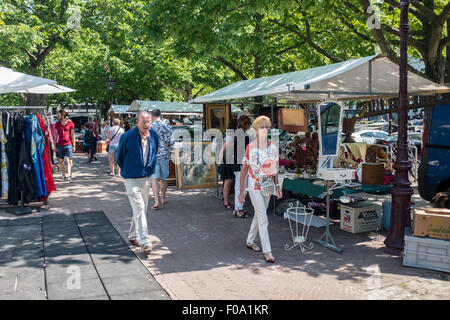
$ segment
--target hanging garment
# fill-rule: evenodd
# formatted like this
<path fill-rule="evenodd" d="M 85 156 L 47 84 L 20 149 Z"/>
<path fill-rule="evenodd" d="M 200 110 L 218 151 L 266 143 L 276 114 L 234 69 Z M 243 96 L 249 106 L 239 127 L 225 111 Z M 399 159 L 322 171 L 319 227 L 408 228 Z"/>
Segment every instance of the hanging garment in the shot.
<path fill-rule="evenodd" d="M 17 205 L 20 198 L 19 187 L 18 169 L 19 153 L 20 150 L 19 145 L 19 141 L 17 125 L 17 116 L 12 116 L 8 125 L 7 130 L 7 148 L 7 155 L 9 167 L 8 168 L 8 182 L 9 186 L 8 197 L 8 203 L 12 205 Z"/>
<path fill-rule="evenodd" d="M 1 183 L 1 199 L 3 200 L 7 200 L 8 198 L 8 192 L 9 188 L 8 179 L 8 164 L 6 152 L 7 142 L 7 140 L 5 132 L 3 128 L 3 121 L 0 121 L 0 153 L 1 157 L 0 161 Z"/>
<path fill-rule="evenodd" d="M 31 202 L 36 199 L 35 176 L 31 155 L 32 127 L 32 123 L 30 119 L 23 116 L 24 115 L 19 115 L 16 121 L 16 127 L 18 142 L 19 151 L 18 162 L 19 197 L 20 200 L 20 192 L 24 191 L 24 202 L 27 203 Z"/>
<path fill-rule="evenodd" d="M 35 177 L 35 190 L 36 200 L 47 196 L 42 156 L 44 149 L 45 143 L 45 139 L 40 126 L 38 119 L 36 115 L 32 115 L 27 118 L 31 121 L 31 155 Z"/>
<path fill-rule="evenodd" d="M 37 115 L 39 122 L 41 130 L 44 134 L 45 142 L 42 157 L 44 172 L 45 179 L 46 189 L 48 195 L 42 199 L 37 199 L 41 201 L 46 201 L 51 192 L 56 191 L 56 185 L 55 187 L 50 161 L 51 161 L 50 157 L 49 136 L 49 126 L 46 127 L 43 119 L 41 116 Z"/>

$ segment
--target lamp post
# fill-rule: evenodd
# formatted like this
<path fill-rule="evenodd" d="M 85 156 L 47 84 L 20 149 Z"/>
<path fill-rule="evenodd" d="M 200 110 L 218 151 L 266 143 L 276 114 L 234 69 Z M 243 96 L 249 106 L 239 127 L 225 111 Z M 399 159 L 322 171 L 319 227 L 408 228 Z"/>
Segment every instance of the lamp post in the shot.
<path fill-rule="evenodd" d="M 384 243 L 386 246 L 385 250 L 390 253 L 399 254 L 404 247 L 404 241 L 405 227 L 410 225 L 410 201 L 413 190 L 410 185 L 408 173 L 411 166 L 408 159 L 407 146 L 407 106 L 408 102 L 407 81 L 408 66 L 407 59 L 407 40 L 409 29 L 408 15 L 410 0 L 402 0 L 400 3 L 401 8 L 400 27 L 400 58 L 399 81 L 399 95 L 398 118 L 398 135 L 397 146 L 398 148 L 396 162 L 394 167 L 396 171 L 396 177 L 393 183 L 394 185 L 391 191 L 392 196 L 391 219 L 391 223 L 388 234 Z"/>
<path fill-rule="evenodd" d="M 112 93 L 113 93 L 116 81 L 110 76 L 109 77 L 106 81 L 106 83 L 109 95 L 109 98 L 108 103 L 109 101 L 108 111 L 111 108 L 112 104 Z"/>

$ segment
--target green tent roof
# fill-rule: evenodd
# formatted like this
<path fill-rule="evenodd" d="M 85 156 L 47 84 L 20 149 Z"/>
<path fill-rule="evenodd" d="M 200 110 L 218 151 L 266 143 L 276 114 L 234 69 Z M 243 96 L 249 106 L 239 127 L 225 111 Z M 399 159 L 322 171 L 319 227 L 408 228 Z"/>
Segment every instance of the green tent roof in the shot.
<path fill-rule="evenodd" d="M 110 111 L 114 111 L 112 112 L 119 114 L 128 113 L 132 113 L 127 110 L 131 107 L 128 105 L 119 105 L 113 104 L 111 107 Z"/>
<path fill-rule="evenodd" d="M 156 109 L 158 109 L 163 113 L 203 113 L 203 106 L 200 104 L 193 104 L 185 102 L 174 102 L 156 101 L 152 101 L 134 100 L 128 110 L 136 112 L 144 110 L 149 111 Z M 233 105 L 231 107 L 233 114 L 239 114 L 243 112 L 237 107 Z"/>

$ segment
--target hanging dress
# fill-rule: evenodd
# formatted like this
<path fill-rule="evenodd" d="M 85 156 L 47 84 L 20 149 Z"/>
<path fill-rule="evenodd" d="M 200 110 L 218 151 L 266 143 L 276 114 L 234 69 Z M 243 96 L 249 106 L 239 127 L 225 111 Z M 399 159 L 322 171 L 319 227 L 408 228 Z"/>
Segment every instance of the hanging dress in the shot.
<path fill-rule="evenodd" d="M 31 153 L 32 131 L 32 120 L 19 114 L 17 125 L 17 129 L 19 133 L 18 137 L 23 139 L 19 141 L 20 146 L 18 171 L 19 183 L 19 191 L 24 191 L 24 202 L 28 203 L 36 200 L 35 176 L 34 169 L 32 161 Z M 19 196 L 20 199 L 20 193 Z"/>
<path fill-rule="evenodd" d="M 9 188 L 8 179 L 8 164 L 6 152 L 7 142 L 6 134 L 4 129 L 3 128 L 3 121 L 0 121 L 0 148 L 1 160 L 0 164 L 1 180 L 1 199 L 3 200 L 7 200 L 8 198 L 8 192 Z"/>
<path fill-rule="evenodd" d="M 46 201 L 51 192 L 56 191 L 56 186 L 55 186 L 50 162 L 51 160 L 50 155 L 49 132 L 49 128 L 45 126 L 45 122 L 40 115 L 37 115 L 39 122 L 41 130 L 44 134 L 45 140 L 44 152 L 43 150 L 42 158 L 45 178 L 46 189 L 48 196 L 43 199 L 37 199 L 40 200 Z"/>
<path fill-rule="evenodd" d="M 8 168 L 8 182 L 9 186 L 8 197 L 8 203 L 11 205 L 17 205 L 20 199 L 18 170 L 20 149 L 20 143 L 18 143 L 22 140 L 21 136 L 19 139 L 19 131 L 17 127 L 18 119 L 18 115 L 13 115 L 15 116 L 11 116 L 8 130 L 9 134 L 7 134 L 7 155 L 9 167 Z"/>
<path fill-rule="evenodd" d="M 40 127 L 38 119 L 36 115 L 32 115 L 27 119 L 31 120 L 31 137 L 32 135 L 31 144 L 31 155 L 35 176 L 35 188 L 36 200 L 47 196 L 42 156 L 44 149 L 45 143 L 45 139 Z"/>

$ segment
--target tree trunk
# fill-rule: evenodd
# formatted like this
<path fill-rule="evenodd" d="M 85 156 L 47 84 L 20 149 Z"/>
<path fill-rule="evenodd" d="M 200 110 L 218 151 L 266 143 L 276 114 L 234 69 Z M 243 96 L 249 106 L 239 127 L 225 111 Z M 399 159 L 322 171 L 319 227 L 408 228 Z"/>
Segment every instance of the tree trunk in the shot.
<path fill-rule="evenodd" d="M 185 82 L 184 98 L 184 102 L 189 102 L 192 98 L 192 84 L 188 81 Z"/>

